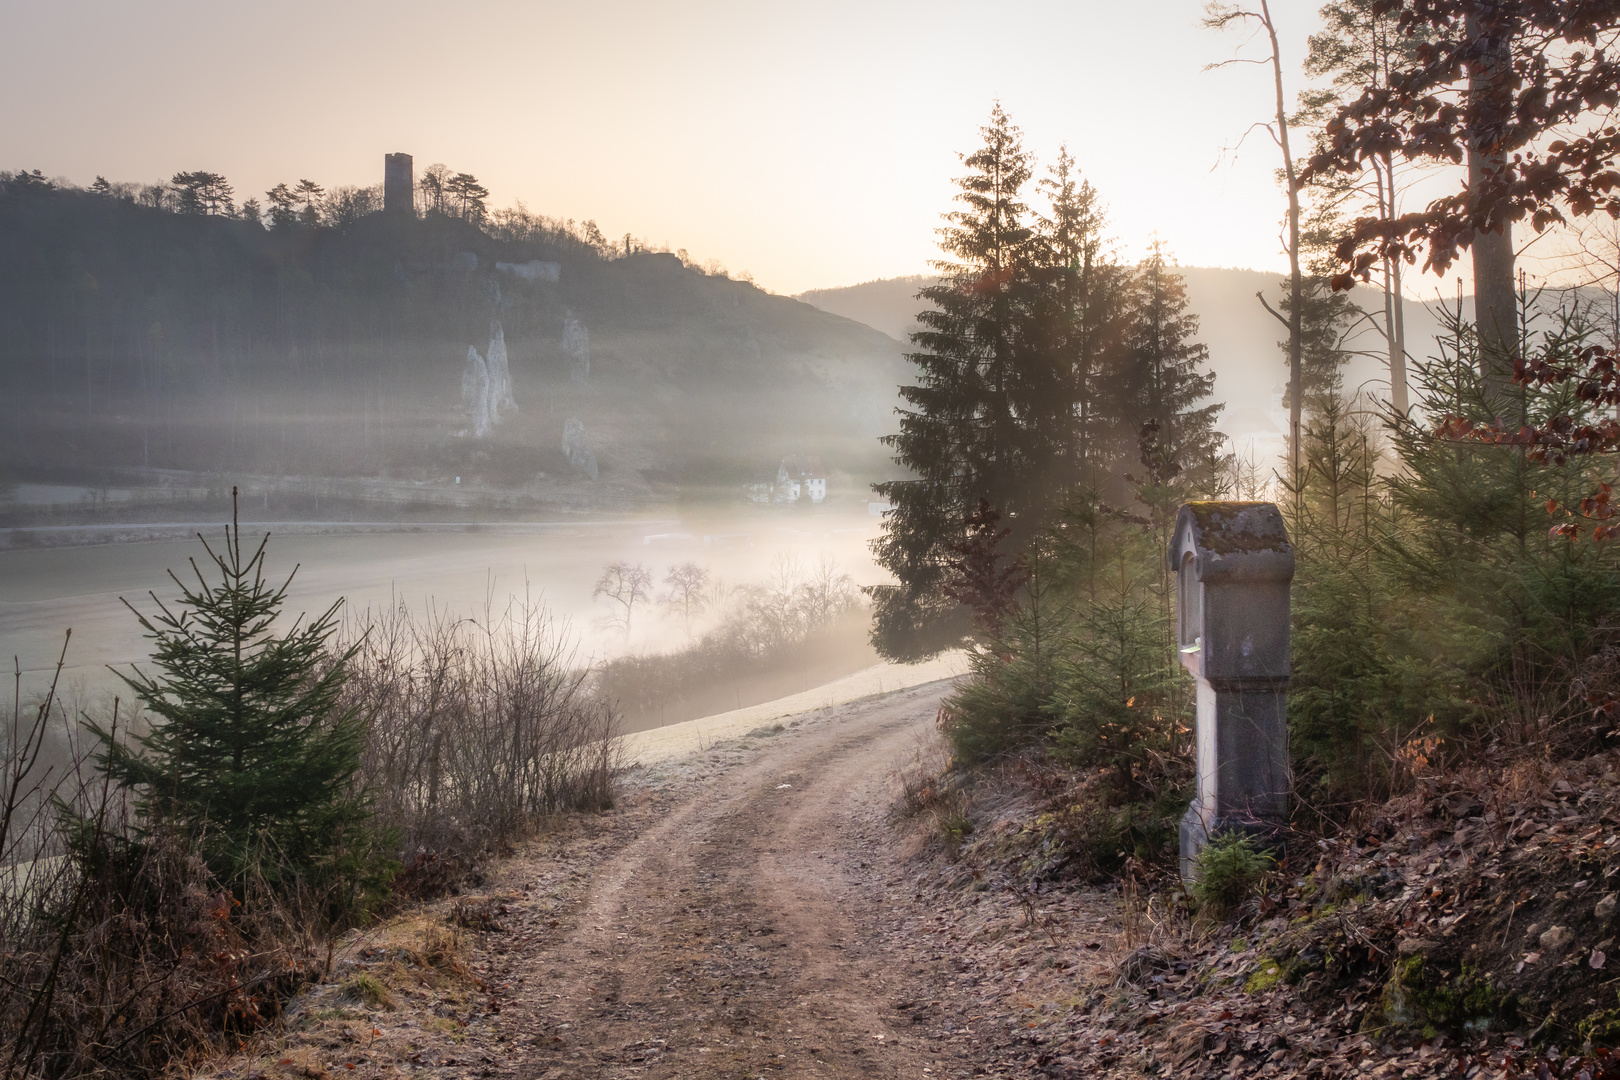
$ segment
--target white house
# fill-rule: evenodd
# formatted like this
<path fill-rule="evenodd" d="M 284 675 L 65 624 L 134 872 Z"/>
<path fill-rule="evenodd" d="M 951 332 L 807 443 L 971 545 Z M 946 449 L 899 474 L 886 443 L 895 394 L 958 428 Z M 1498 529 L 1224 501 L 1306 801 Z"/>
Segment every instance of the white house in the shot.
<path fill-rule="evenodd" d="M 812 504 L 819 504 L 826 498 L 826 475 L 819 458 L 813 455 L 802 455 L 784 458 L 779 466 L 777 483 L 778 491 L 777 501 L 795 502 L 807 496 Z"/>
<path fill-rule="evenodd" d="M 826 476 L 819 459 L 812 455 L 792 456 L 781 459 L 774 480 L 744 484 L 744 493 L 749 501 L 764 504 L 794 504 L 807 498 L 811 504 L 820 504 L 826 497 Z"/>

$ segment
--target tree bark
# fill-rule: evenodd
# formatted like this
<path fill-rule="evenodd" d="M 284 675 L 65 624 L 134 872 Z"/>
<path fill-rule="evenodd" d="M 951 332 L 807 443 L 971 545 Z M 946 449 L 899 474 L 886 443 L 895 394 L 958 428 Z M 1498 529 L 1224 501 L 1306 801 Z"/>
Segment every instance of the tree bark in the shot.
<path fill-rule="evenodd" d="M 1290 264 L 1289 362 L 1290 378 L 1290 483 L 1297 485 L 1301 483 L 1302 369 L 1302 335 L 1303 287 L 1299 253 L 1300 247 L 1300 199 L 1294 164 L 1291 156 L 1278 36 L 1270 13 L 1268 0 L 1261 0 L 1262 20 L 1270 41 L 1276 100 L 1277 139 L 1282 153 L 1288 196 L 1288 253 Z"/>
<path fill-rule="evenodd" d="M 1404 340 L 1404 298 L 1401 283 L 1401 271 L 1400 260 L 1394 258 L 1391 262 L 1391 291 L 1393 295 L 1394 316 L 1390 373 L 1392 388 L 1392 403 L 1400 413 L 1405 414 L 1410 406 L 1405 359 L 1406 355 Z"/>
<path fill-rule="evenodd" d="M 1475 215 L 1486 227 L 1476 232 L 1471 248 L 1474 279 L 1476 332 L 1479 340 L 1481 372 L 1487 397 L 1493 402 L 1513 395 L 1513 376 L 1518 348 L 1518 332 L 1514 272 L 1514 254 L 1511 225 L 1507 219 L 1495 220 L 1491 208 L 1475 202 Z M 1467 160 L 1469 188 L 1476 200 L 1487 179 L 1502 169 L 1505 162 L 1496 134 L 1492 97 L 1503 92 L 1501 83 L 1512 75 L 1510 46 L 1506 39 L 1488 40 L 1487 29 L 1476 16 L 1470 18 L 1466 29 L 1470 37 L 1484 48 L 1470 69 L 1469 90 L 1474 129 L 1470 138 Z"/>

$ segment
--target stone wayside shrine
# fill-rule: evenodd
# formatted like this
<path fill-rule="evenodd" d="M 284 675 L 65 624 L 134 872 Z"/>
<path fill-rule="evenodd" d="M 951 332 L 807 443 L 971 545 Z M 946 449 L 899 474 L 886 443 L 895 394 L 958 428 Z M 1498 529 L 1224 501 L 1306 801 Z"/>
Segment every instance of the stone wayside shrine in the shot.
<path fill-rule="evenodd" d="M 1286 820 L 1289 783 L 1286 712 L 1290 667 L 1290 586 L 1296 559 L 1279 508 L 1270 502 L 1192 502 L 1181 507 L 1168 557 L 1177 582 L 1180 659 L 1197 681 L 1196 762 L 1198 791 L 1180 825 L 1180 867 L 1184 881 L 1194 877 L 1196 856 L 1214 834 L 1235 830 L 1268 835 Z"/>

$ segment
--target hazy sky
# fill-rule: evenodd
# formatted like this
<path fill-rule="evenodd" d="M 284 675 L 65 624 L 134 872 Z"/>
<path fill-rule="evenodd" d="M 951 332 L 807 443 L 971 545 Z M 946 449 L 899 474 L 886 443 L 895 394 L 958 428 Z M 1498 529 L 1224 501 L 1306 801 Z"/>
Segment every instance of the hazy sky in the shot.
<path fill-rule="evenodd" d="M 95 177 L 149 181 L 194 168 L 226 173 L 241 198 L 304 176 L 329 185 L 380 183 L 383 153 L 397 150 L 476 174 L 492 191 L 492 206 L 521 200 L 537 213 L 596 220 L 609 236 L 628 233 L 722 263 L 781 293 L 924 271 L 959 162 L 998 97 L 1045 164 L 1064 141 L 1110 205 L 1114 232 L 1127 254 L 1137 254 L 1155 231 L 1184 264 L 1279 268 L 1277 154 L 1264 132 L 1251 135 L 1239 154 L 1222 153 L 1271 110 L 1269 71 L 1252 65 L 1204 72 L 1205 64 L 1231 57 L 1242 37 L 1202 30 L 1200 0 L 957 3 L 827 0 L 817 3 L 496 2 L 428 3 L 285 0 L 272 6 L 169 0 L 0 0 L 0 168 L 36 168 L 86 185 Z M 1318 4 L 1277 1 L 1292 80 Z"/>

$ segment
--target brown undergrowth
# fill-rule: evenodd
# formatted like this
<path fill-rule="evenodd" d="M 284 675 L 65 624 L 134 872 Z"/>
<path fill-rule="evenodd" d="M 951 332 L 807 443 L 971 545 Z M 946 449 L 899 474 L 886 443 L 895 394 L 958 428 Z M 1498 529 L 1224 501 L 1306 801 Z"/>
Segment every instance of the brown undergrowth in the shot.
<path fill-rule="evenodd" d="M 995 954 L 994 966 L 1040 970 L 1048 1000 L 1064 1003 L 1036 1021 L 1031 1060 L 1048 1075 L 1332 1076 L 1376 1073 L 1406 1076 L 1609 1075 L 1620 1031 L 1620 752 L 1607 752 L 1573 762 L 1519 757 L 1419 777 L 1407 794 L 1361 808 L 1337 837 L 1295 834 L 1260 892 L 1223 920 L 1202 916 L 1166 868 L 1121 852 L 1111 885 L 1090 889 L 1095 863 L 1081 851 L 1059 852 L 1068 838 L 1053 820 L 1096 779 L 1075 774 L 1065 783 L 1028 765 L 1004 763 L 977 778 L 915 775 L 903 784 L 898 816 L 927 823 L 920 876 L 961 912 L 982 908 L 981 893 L 1003 896 L 999 931 L 988 924 L 975 932 L 985 942 L 1024 925 L 1054 942 L 1024 956 Z M 909 791 L 949 790 L 973 840 L 951 849 Z"/>
<path fill-rule="evenodd" d="M 667 805 L 644 790 L 622 801 L 614 812 L 557 816 L 546 830 L 523 841 L 509 857 L 485 863 L 485 875 L 477 886 L 413 903 L 371 925 L 350 930 L 332 943 L 330 973 L 311 983 L 290 1002 L 279 1022 L 232 1046 L 219 1045 L 184 1071 L 194 1080 L 388 1080 L 425 1075 L 450 1080 L 509 1074 L 512 1058 L 550 1047 L 526 1039 L 511 1027 L 509 1003 L 542 990 L 527 971 L 532 956 L 556 944 L 575 927 L 595 871 Z"/>
<path fill-rule="evenodd" d="M 25 703 L 21 671 L 15 673 L 9 740 L 0 747 L 0 1067 L 6 1076 L 69 1080 L 173 1073 L 276 1029 L 289 1000 L 311 984 L 317 1008 L 364 1011 L 399 1001 L 402 972 L 453 997 L 466 974 L 457 936 L 500 929 L 499 903 L 471 902 L 454 894 L 482 885 L 494 857 L 613 801 L 618 748 L 612 710 L 583 691 L 584 677 L 537 605 L 478 621 L 386 612 L 353 660 L 346 700 L 366 721 L 361 779 L 381 845 L 396 840 L 398 876 L 357 860 L 292 867 L 269 845 L 233 873 L 207 861 L 207 822 L 189 828 L 144 811 L 138 794 L 98 769 L 53 681 L 36 703 Z M 447 896 L 448 923 L 428 929 L 409 915 L 380 924 L 381 943 L 348 955 L 354 925 L 371 926 L 395 902 Z M 121 731 L 115 704 L 110 731 Z"/>

